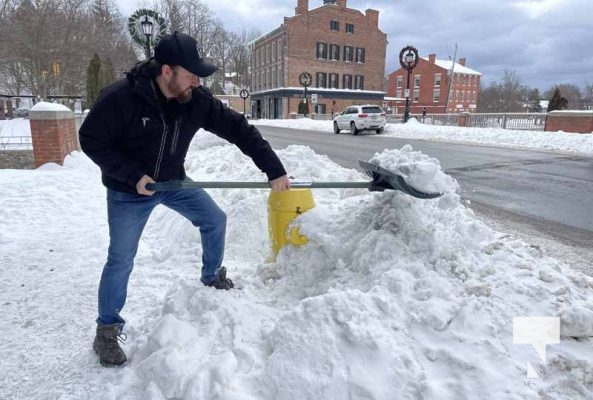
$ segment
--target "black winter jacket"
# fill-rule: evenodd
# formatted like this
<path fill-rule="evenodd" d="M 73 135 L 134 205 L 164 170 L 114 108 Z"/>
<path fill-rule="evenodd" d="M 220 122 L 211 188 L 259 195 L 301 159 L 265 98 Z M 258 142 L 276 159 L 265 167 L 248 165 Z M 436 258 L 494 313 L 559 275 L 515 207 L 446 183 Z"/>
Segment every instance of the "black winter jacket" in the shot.
<path fill-rule="evenodd" d="M 126 77 L 105 88 L 88 114 L 79 130 L 80 142 L 83 151 L 101 168 L 103 184 L 109 189 L 137 194 L 136 184 L 144 174 L 150 176 L 156 181 L 180 180 L 186 178 L 184 164 L 190 142 L 200 127 L 209 131 L 238 146 L 241 151 L 252 159 L 258 168 L 267 174 L 269 181 L 287 174 L 277 156 L 255 127 L 248 124 L 243 115 L 226 107 L 207 90 L 201 87 L 193 90 L 191 101 L 185 104 L 174 102 L 173 112 L 162 105 L 157 94 L 156 83 L 148 74 L 144 64 L 139 64 L 130 71 Z"/>

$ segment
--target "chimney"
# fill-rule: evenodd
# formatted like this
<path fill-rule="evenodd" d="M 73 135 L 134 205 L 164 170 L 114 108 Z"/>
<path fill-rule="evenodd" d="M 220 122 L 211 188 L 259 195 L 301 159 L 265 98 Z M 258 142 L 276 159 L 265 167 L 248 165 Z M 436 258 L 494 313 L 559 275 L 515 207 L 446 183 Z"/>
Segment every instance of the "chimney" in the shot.
<path fill-rule="evenodd" d="M 304 14 L 306 14 L 308 11 L 308 0 L 297 0 L 297 6 L 295 9 L 295 15 Z"/>
<path fill-rule="evenodd" d="M 339 8 L 346 8 L 347 6 L 347 0 L 337 0 L 337 4 Z"/>
<path fill-rule="evenodd" d="M 371 9 L 367 9 L 366 11 L 365 9 L 365 14 L 368 20 L 371 22 L 371 26 L 378 28 L 379 16 L 379 11 Z"/>
<path fill-rule="evenodd" d="M 466 58 L 460 58 L 458 62 L 460 65 L 465 66 L 466 60 Z"/>
<path fill-rule="evenodd" d="M 429 64 L 435 64 L 436 56 L 436 55 L 434 52 L 433 54 L 429 54 Z"/>

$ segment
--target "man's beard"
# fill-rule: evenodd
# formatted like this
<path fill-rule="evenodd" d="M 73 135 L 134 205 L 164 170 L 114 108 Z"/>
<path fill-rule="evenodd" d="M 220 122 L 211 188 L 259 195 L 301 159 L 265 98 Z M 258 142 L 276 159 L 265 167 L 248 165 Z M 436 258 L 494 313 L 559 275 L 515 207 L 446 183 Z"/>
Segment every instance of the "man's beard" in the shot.
<path fill-rule="evenodd" d="M 172 80 L 168 85 L 169 92 L 173 94 L 175 99 L 180 103 L 186 103 L 190 101 L 192 97 L 192 88 L 190 87 L 184 90 L 179 87 L 176 80 Z"/>

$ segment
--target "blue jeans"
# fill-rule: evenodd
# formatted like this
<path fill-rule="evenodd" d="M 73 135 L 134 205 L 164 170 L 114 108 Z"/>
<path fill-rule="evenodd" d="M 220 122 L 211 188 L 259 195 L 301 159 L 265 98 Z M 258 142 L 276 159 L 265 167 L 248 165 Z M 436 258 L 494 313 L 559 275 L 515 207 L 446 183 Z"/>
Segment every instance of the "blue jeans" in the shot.
<path fill-rule="evenodd" d="M 142 232 L 151 213 L 158 204 L 162 204 L 181 214 L 200 230 L 202 245 L 202 262 L 201 279 L 205 284 L 214 281 L 222 263 L 225 243 L 226 215 L 203 189 L 157 192 L 152 196 L 145 196 L 120 192 L 108 189 L 107 194 L 108 218 L 110 241 L 107 261 L 103 270 L 99 286 L 97 323 L 102 326 L 117 323 L 124 325 L 125 320 L 119 315 L 126 301 L 128 282 Z"/>

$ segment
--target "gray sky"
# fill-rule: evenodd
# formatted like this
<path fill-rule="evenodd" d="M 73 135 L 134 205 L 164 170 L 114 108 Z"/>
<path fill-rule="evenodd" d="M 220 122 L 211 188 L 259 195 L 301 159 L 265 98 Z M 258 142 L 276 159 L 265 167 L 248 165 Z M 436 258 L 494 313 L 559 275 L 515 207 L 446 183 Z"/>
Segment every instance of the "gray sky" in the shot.
<path fill-rule="evenodd" d="M 379 27 L 388 35 L 386 75 L 399 68 L 398 55 L 401 48 L 409 44 L 415 46 L 423 57 L 435 52 L 438 58 L 447 59 L 453 56 L 456 42 L 458 46 L 457 59 L 465 57 L 467 66 L 481 73 L 484 87 L 493 81 L 500 81 L 505 70 L 514 70 L 523 84 L 545 91 L 555 84 L 572 83 L 583 89 L 585 83 L 593 84 L 593 0 L 455 0 L 348 0 L 347 7 L 363 11 L 369 7 L 380 11 Z M 297 0 L 202 0 L 231 31 L 236 27 L 255 28 L 264 33 L 280 25 L 284 17 L 293 15 Z M 119 0 L 120 9 L 127 17 L 143 3 L 136 0 Z M 309 9 L 321 7 L 323 0 L 309 0 Z"/>

